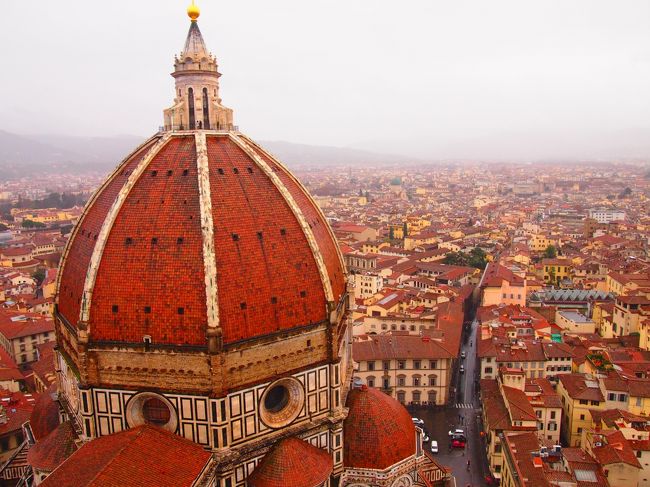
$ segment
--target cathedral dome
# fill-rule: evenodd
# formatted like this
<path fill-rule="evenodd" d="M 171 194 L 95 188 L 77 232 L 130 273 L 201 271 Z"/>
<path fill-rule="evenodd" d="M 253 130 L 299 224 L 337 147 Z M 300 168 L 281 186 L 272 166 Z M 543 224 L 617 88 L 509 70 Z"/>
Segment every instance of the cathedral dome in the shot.
<path fill-rule="evenodd" d="M 326 322 L 345 292 L 344 264 L 331 229 L 305 188 L 280 162 L 238 131 L 188 130 L 157 134 L 129 155 L 105 181 L 88 203 L 72 235 L 64 255 L 58 291 L 57 315 L 70 329 L 86 334 L 88 342 L 96 344 L 147 344 L 165 346 L 206 347 L 211 335 L 224 345 Z"/>
<path fill-rule="evenodd" d="M 327 451 L 317 448 L 298 438 L 292 437 L 279 441 L 262 460 L 248 478 L 247 482 L 250 487 L 282 487 L 286 486 L 299 487 L 318 487 L 323 485 L 329 477 L 333 468 L 332 456 Z"/>
<path fill-rule="evenodd" d="M 346 405 L 349 409 L 349 413 L 344 423 L 344 466 L 351 468 L 358 468 L 382 470 L 390 467 L 415 454 L 416 433 L 410 414 L 399 402 L 377 389 L 364 386 L 360 389 L 353 389 L 349 392 Z"/>

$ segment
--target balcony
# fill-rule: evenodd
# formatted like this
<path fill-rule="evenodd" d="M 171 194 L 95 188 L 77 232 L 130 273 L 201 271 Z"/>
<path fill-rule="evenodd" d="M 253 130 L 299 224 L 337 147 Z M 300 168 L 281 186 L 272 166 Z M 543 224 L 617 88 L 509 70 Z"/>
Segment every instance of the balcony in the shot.
<path fill-rule="evenodd" d="M 236 125 L 230 125 L 225 127 L 209 128 L 205 129 L 200 126 L 198 123 L 195 129 L 185 125 L 171 125 L 159 126 L 158 131 L 159 133 L 172 131 L 173 132 L 190 132 L 196 130 L 203 130 L 211 132 L 222 133 L 235 132 L 239 132 L 239 127 Z"/>

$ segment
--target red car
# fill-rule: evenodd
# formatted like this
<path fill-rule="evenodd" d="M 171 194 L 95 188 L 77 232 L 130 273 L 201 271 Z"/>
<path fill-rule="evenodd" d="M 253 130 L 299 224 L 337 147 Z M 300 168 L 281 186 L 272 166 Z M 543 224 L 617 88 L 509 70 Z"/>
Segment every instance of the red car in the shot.
<path fill-rule="evenodd" d="M 453 439 L 451 444 L 453 448 L 465 448 L 466 444 L 466 441 L 463 439 L 457 438 L 459 439 Z"/>

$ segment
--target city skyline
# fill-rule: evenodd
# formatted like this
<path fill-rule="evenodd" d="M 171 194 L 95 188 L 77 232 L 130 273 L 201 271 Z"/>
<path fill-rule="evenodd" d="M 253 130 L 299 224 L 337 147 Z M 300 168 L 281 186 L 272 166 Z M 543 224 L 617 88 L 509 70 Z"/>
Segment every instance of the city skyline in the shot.
<path fill-rule="evenodd" d="M 387 2 L 328 5 L 328 9 L 287 1 L 275 6 L 259 2 L 249 5 L 206 3 L 203 32 L 220 64 L 223 102 L 235 109 L 235 122 L 257 138 L 327 146 L 351 147 L 432 160 L 449 158 L 512 159 L 644 157 L 650 152 L 648 144 L 650 96 L 645 88 L 650 82 L 650 36 L 643 21 L 650 13 L 646 2 L 630 2 L 615 6 L 607 2 L 550 2 L 521 5 L 510 1 L 487 5 L 469 2 L 445 6 L 414 2 L 409 9 L 392 10 Z M 11 77 L 4 78 L 0 97 L 0 129 L 21 134 L 112 135 L 119 133 L 145 137 L 163 123 L 160 107 L 168 105 L 171 80 L 160 76 L 160 66 L 172 67 L 170 53 L 179 52 L 186 27 L 175 21 L 186 5 L 180 1 L 142 2 L 132 7 L 121 4 L 79 8 L 70 1 L 51 5 L 40 2 L 7 5 L 0 36 L 6 46 L 20 38 L 21 50 Z"/>

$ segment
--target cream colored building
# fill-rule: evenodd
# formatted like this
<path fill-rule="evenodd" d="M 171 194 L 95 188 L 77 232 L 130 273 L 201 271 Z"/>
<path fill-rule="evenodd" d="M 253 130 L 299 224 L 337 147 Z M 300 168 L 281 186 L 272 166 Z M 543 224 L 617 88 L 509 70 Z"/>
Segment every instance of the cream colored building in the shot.
<path fill-rule="evenodd" d="M 357 299 L 364 299 L 372 297 L 380 291 L 383 287 L 383 278 L 378 275 L 370 273 L 358 273 L 350 275 L 353 282 L 354 296 Z"/>
<path fill-rule="evenodd" d="M 557 387 L 557 391 L 561 398 L 563 407 L 562 436 L 565 442 L 570 446 L 580 446 L 582 434 L 585 429 L 591 427 L 591 415 L 590 410 L 601 410 L 605 408 L 605 398 L 601 390 L 598 380 L 592 376 L 584 374 L 572 374 L 560 375 Z"/>
<path fill-rule="evenodd" d="M 614 336 L 625 336 L 630 334 L 639 332 L 642 336 L 640 339 L 640 346 L 647 349 L 648 345 L 647 329 L 648 325 L 647 321 L 650 319 L 650 299 L 645 296 L 639 296 L 621 295 L 616 298 L 612 319 L 612 331 Z M 641 329 L 643 324 L 643 330 Z"/>
<path fill-rule="evenodd" d="M 436 323 L 436 317 L 426 317 L 421 316 L 413 317 L 405 315 L 389 315 L 387 316 L 364 316 L 354 322 L 353 335 L 355 336 L 386 333 L 395 331 L 404 332 L 415 335 L 420 335 L 435 327 Z"/>
<path fill-rule="evenodd" d="M 574 311 L 570 311 L 558 310 L 555 316 L 556 324 L 566 332 L 575 333 L 595 333 L 596 327 L 595 323 L 593 321 L 582 314 Z"/>
<path fill-rule="evenodd" d="M 547 379 L 540 378 L 538 379 L 527 379 L 525 385 L 525 392 L 534 411 L 537 419 L 537 434 L 540 440 L 544 443 L 560 444 L 560 430 L 562 414 L 562 405 L 560 396 L 556 393 L 551 384 Z"/>
<path fill-rule="evenodd" d="M 40 315 L 30 315 L 26 316 L 22 315 L 9 316 L 0 314 L 0 344 L 14 360 L 19 365 L 38 360 L 38 354 L 37 345 L 51 341 L 55 338 L 53 321 Z"/>
<path fill-rule="evenodd" d="M 352 356 L 355 363 L 355 376 L 360 378 L 370 387 L 378 388 L 406 405 L 414 404 L 443 405 L 448 401 L 452 364 L 454 359 L 442 341 L 421 336 L 404 334 L 387 334 L 353 342 Z"/>

